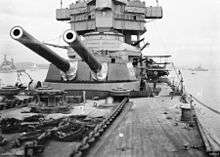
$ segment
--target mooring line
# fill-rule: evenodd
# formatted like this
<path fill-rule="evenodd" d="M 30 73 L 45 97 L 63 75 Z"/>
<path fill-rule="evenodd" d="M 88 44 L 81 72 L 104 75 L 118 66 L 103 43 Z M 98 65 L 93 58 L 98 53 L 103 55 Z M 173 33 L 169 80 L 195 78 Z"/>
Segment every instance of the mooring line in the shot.
<path fill-rule="evenodd" d="M 212 111 L 215 113 L 220 115 L 220 111 L 217 110 L 211 107 L 210 107 L 202 102 L 196 98 L 197 97 L 192 96 L 193 99 L 203 106 Z"/>

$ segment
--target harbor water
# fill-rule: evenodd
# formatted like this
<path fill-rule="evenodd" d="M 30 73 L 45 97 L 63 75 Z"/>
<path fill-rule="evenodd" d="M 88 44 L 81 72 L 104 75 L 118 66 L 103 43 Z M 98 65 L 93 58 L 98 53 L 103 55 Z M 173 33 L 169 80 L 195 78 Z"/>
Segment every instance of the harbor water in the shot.
<path fill-rule="evenodd" d="M 199 100 L 208 106 L 218 111 L 220 111 L 220 96 L 219 98 L 220 92 L 220 70 L 198 71 L 182 70 L 182 72 L 184 80 L 184 84 L 187 92 L 190 93 Z M 198 103 L 196 103 L 196 106 L 198 113 L 200 119 L 207 129 L 213 133 L 220 139 L 220 115 L 204 107 Z M 15 72 L 13 73 L 0 73 L 1 86 L 8 85 L 14 85 L 17 80 L 17 73 Z M 41 81 L 45 79 L 47 73 L 47 69 L 39 69 L 32 71 L 27 69 L 27 73 L 33 78 L 34 82 Z M 30 80 L 28 76 L 24 74 L 20 76 L 21 81 L 26 83 L 24 84 L 27 85 Z"/>
<path fill-rule="evenodd" d="M 196 104 L 195 108 L 196 108 L 199 119 L 203 125 L 211 135 L 213 135 L 217 142 L 220 143 L 220 70 L 215 69 L 217 70 L 201 71 L 196 71 L 184 70 L 182 71 L 184 80 L 185 87 L 187 92 L 192 94 L 195 98 L 199 100 L 203 104 L 196 102 L 198 101 L 194 101 L 194 104 Z M 203 106 L 205 105 L 209 107 L 208 108 Z"/>

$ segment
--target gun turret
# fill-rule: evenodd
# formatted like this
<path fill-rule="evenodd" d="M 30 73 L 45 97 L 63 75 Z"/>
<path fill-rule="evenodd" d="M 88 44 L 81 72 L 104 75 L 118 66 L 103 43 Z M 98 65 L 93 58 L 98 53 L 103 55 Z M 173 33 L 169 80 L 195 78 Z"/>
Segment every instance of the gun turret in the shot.
<path fill-rule="evenodd" d="M 20 26 L 16 26 L 11 29 L 10 34 L 13 39 L 18 41 L 25 46 L 32 50 L 39 55 L 47 60 L 53 64 L 58 68 L 64 72 L 66 73 L 70 70 L 71 66 L 69 62 L 65 59 L 59 56 L 54 52 L 46 46 L 32 36 L 28 33 L 21 27 Z"/>
<path fill-rule="evenodd" d="M 72 30 L 68 30 L 66 31 L 65 32 L 63 36 L 64 40 L 64 41 L 70 45 L 78 54 L 88 65 L 93 72 L 98 73 L 102 70 L 102 66 L 92 54 L 84 45 L 81 41 L 79 37 L 78 38 L 77 33 Z"/>

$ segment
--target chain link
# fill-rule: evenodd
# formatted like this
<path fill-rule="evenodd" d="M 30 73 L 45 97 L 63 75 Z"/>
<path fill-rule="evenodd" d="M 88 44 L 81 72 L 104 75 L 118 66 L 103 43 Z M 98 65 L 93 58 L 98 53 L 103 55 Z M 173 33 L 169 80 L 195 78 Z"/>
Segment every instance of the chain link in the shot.
<path fill-rule="evenodd" d="M 97 124 L 93 131 L 90 132 L 88 136 L 84 137 L 80 144 L 77 148 L 77 149 L 72 152 L 71 157 L 79 157 L 83 156 L 83 152 L 84 154 L 91 146 L 91 144 L 98 140 L 98 137 L 102 135 L 107 128 L 111 125 L 117 116 L 119 116 L 119 115 L 127 102 L 128 102 L 128 97 L 124 98 L 120 104 L 114 109 L 112 113 L 99 124 Z"/>

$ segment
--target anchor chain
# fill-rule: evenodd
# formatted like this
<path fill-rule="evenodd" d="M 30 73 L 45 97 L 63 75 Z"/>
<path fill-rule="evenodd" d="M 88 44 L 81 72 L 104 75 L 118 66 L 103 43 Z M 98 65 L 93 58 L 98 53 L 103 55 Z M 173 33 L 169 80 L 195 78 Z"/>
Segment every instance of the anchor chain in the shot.
<path fill-rule="evenodd" d="M 122 110 L 129 99 L 127 97 L 122 100 L 122 101 L 112 112 L 109 116 L 104 119 L 100 124 L 97 124 L 93 131 L 90 132 L 89 135 L 85 136 L 78 147 L 74 150 L 70 156 L 73 157 L 79 157 L 83 156 L 86 152 L 87 151 L 92 147 L 90 146 L 96 142 L 101 135 L 105 132 L 108 127 L 110 127 L 113 122 L 122 111 Z"/>
<path fill-rule="evenodd" d="M 34 98 L 33 97 L 29 97 L 29 98 L 21 100 L 17 99 L 13 100 L 5 100 L 5 105 L 1 104 L 0 106 L 0 110 L 3 110 L 16 107 L 23 106 L 24 106 L 33 101 L 34 101 Z"/>

